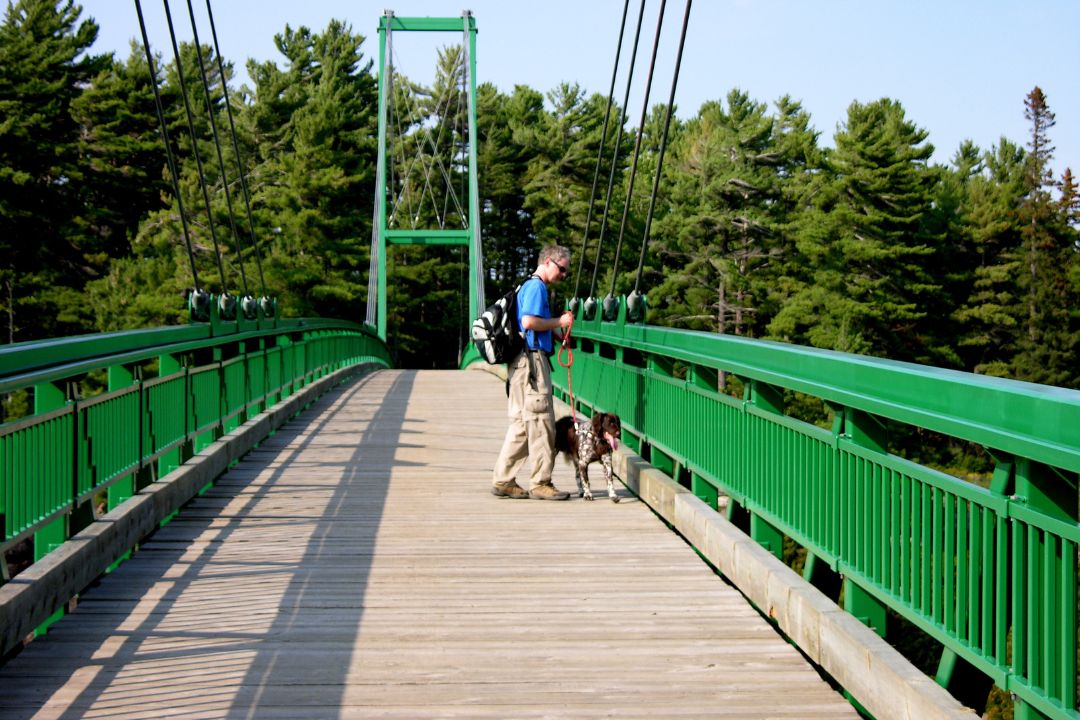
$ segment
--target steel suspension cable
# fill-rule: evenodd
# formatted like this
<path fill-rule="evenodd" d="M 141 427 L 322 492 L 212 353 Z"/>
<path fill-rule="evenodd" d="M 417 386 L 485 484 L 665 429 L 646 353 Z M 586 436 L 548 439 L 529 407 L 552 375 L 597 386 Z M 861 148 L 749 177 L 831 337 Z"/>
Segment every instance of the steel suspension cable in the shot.
<path fill-rule="evenodd" d="M 450 159 L 450 174 L 452 178 L 455 163 L 459 163 L 459 149 L 463 150 L 464 146 L 462 142 L 464 127 L 463 109 L 464 105 L 464 67 L 458 72 L 458 63 L 455 63 L 454 72 L 454 87 L 457 97 L 454 119 L 450 129 L 451 135 L 451 141 L 454 145 Z M 462 171 L 459 175 L 461 180 L 460 197 L 466 198 L 465 175 Z M 444 214 L 448 215 L 450 195 L 448 192 L 444 199 Z M 462 228 L 467 227 L 467 219 L 463 214 L 460 219 Z M 463 66 L 464 54 L 464 45 L 458 58 Z M 463 211 L 459 206 L 458 211 L 460 215 Z M 458 77 L 462 79 L 459 87 L 458 83 Z"/>
<path fill-rule="evenodd" d="M 221 173 L 221 180 L 226 202 L 229 223 L 236 249 L 244 297 L 250 297 L 242 255 L 242 241 L 236 226 L 235 217 L 227 175 L 227 170 L 222 151 L 221 146 L 206 67 L 204 62 L 193 9 L 192 0 L 186 0 L 193 34 L 194 45 L 201 77 L 213 142 Z"/>
<path fill-rule="evenodd" d="M 615 256 L 612 268 L 612 275 L 609 296 L 613 296 L 615 288 L 619 265 L 619 260 L 632 198 L 645 123 L 648 110 L 648 105 L 658 48 L 666 5 L 666 0 L 661 0 L 658 16 L 655 36 L 643 100 L 640 119 L 636 137 L 631 169 L 621 221 Z"/>
<path fill-rule="evenodd" d="M 198 139 L 196 135 L 193 115 L 191 111 L 179 48 L 177 42 L 169 4 L 169 0 L 163 0 L 164 7 L 177 69 L 181 92 L 183 98 L 188 127 L 192 143 L 193 152 L 196 162 L 200 184 L 206 208 L 209 229 L 214 245 L 223 295 L 228 295 L 222 256 L 213 220 L 209 194 L 206 187 L 205 178 L 201 157 L 198 147 Z"/>
<path fill-rule="evenodd" d="M 206 0 L 206 5 L 215 53 L 222 82 L 222 87 L 227 116 L 229 121 L 232 143 L 237 163 L 238 173 L 248 219 L 248 226 L 252 247 L 254 251 L 260 283 L 260 291 L 263 298 L 267 297 L 265 281 L 261 260 L 261 252 L 254 229 L 254 218 L 251 210 L 250 195 L 246 181 L 246 177 L 228 92 L 225 71 L 218 41 L 210 0 Z"/>
<path fill-rule="evenodd" d="M 643 232 L 638 265 L 633 293 L 638 295 L 643 271 L 643 265 L 656 203 L 668 136 L 674 101 L 680 70 L 686 35 L 691 8 L 692 0 L 686 0 L 685 8 L 679 43 L 668 102 L 664 126 L 661 139 L 648 212 Z"/>
<path fill-rule="evenodd" d="M 152 52 L 150 46 L 140 0 L 134 0 L 150 74 L 156 109 L 166 153 L 167 163 L 174 194 L 177 200 L 185 243 L 193 277 L 194 292 L 198 293 L 202 291 L 198 276 L 186 213 L 184 206 L 179 184 L 179 178 L 176 160 L 174 156 L 163 109 Z"/>
<path fill-rule="evenodd" d="M 452 199 L 462 220 L 461 224 L 462 228 L 467 226 L 460 200 L 454 190 L 452 174 L 446 167 L 439 155 L 443 133 L 447 126 L 445 122 L 440 122 L 438 134 L 433 139 L 430 130 L 425 131 L 426 141 L 432 152 L 433 164 L 437 164 L 446 184 L 447 191 L 444 197 L 444 212 L 440 222 L 440 227 L 444 226 L 448 215 L 449 200 Z M 441 99 L 436 103 L 435 114 L 442 119 L 449 113 L 455 86 L 448 86 L 445 101 Z M 456 64 L 464 60 L 464 55 L 459 55 L 455 64 L 454 73 L 457 73 Z M 452 124 L 449 128 L 450 132 L 450 142 L 453 141 L 454 128 Z M 453 159 L 450 155 L 451 167 Z"/>
<path fill-rule="evenodd" d="M 611 166 L 604 205 L 605 209 L 598 238 L 589 296 L 595 297 L 596 288 L 601 252 L 607 224 L 608 211 L 610 204 L 618 162 L 619 153 L 625 121 L 625 111 L 628 105 L 629 98 L 635 66 L 646 1 L 642 0 L 640 5 L 630 63 L 626 83 L 623 102 L 620 111 L 620 121 L 613 150 Z"/>
<path fill-rule="evenodd" d="M 593 178 L 588 210 L 579 257 L 579 265 L 575 275 L 574 298 L 578 297 L 578 293 L 584 262 L 584 257 L 587 251 L 588 238 L 595 204 L 595 198 L 608 129 L 614 93 L 630 0 L 625 0 L 611 81 L 607 101 L 603 126 Z"/>
<path fill-rule="evenodd" d="M 415 135 L 419 137 L 417 144 L 417 151 L 406 172 L 406 177 L 411 176 L 413 167 L 419 162 L 423 171 L 425 180 L 417 213 L 413 222 L 414 228 L 423 204 L 423 194 L 425 190 L 432 203 L 432 207 L 441 228 L 445 227 L 445 217 L 438 216 L 438 207 L 431 181 L 432 171 L 437 168 L 442 176 L 448 195 L 452 199 L 460 215 L 465 218 L 459 199 L 454 191 L 452 179 L 439 155 L 445 124 L 440 123 L 438 136 L 433 137 L 430 129 L 426 127 L 417 105 L 409 102 L 408 106 L 410 123 L 416 125 L 420 128 Z M 435 99 L 434 115 L 443 118 L 449 111 L 453 96 L 447 92 L 446 97 Z M 424 161 L 424 148 L 431 148 L 431 161 Z M 466 226 L 463 219 L 462 227 Z"/>

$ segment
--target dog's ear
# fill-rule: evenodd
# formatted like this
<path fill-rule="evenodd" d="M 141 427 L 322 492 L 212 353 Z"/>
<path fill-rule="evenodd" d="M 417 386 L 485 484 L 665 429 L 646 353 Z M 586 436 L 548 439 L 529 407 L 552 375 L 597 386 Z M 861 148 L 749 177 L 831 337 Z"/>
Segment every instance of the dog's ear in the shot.
<path fill-rule="evenodd" d="M 605 413 L 595 413 L 591 419 L 590 422 L 595 436 L 600 437 L 602 434 L 602 430 L 604 422 Z"/>

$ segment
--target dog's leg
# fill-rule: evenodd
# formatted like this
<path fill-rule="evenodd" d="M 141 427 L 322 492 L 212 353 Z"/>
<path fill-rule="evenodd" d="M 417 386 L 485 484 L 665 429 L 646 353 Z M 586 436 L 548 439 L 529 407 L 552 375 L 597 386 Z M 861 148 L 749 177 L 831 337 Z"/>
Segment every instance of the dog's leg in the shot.
<path fill-rule="evenodd" d="M 583 498 L 588 501 L 594 500 L 593 499 L 590 482 L 588 476 L 587 465 L 586 463 L 578 462 L 579 482 L 579 487 L 581 490 Z"/>
<path fill-rule="evenodd" d="M 603 465 L 607 486 L 609 496 L 613 502 L 618 503 L 620 499 L 616 493 L 613 481 L 612 460 L 610 452 L 601 456 L 601 461 Z"/>
<path fill-rule="evenodd" d="M 585 493 L 583 486 L 581 470 L 580 464 L 575 462 L 574 465 L 575 474 L 575 478 L 578 490 L 578 496 L 583 497 Z"/>

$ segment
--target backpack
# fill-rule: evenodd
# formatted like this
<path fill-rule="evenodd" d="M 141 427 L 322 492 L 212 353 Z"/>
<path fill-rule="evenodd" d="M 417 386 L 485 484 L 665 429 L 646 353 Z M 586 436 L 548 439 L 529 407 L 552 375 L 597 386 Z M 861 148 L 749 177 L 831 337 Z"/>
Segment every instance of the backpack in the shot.
<path fill-rule="evenodd" d="M 517 295 L 523 283 L 499 298 L 485 309 L 483 313 L 472 323 L 471 336 L 474 344 L 482 358 L 490 364 L 508 363 L 518 355 L 524 346 L 524 341 L 517 320 Z"/>

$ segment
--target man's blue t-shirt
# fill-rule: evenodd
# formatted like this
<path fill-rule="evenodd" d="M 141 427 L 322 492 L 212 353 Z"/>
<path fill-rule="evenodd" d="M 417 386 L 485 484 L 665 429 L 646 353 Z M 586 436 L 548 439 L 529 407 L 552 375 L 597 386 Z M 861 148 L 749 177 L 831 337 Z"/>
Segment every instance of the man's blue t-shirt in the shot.
<path fill-rule="evenodd" d="M 523 315 L 529 315 L 536 316 L 545 319 L 551 319 L 547 286 L 539 277 L 533 276 L 525 282 L 518 293 L 517 300 L 517 316 L 519 327 L 522 327 L 521 322 Z M 535 350 L 539 349 L 549 354 L 553 351 L 553 335 L 551 330 L 539 332 L 524 330 L 526 348 Z"/>

